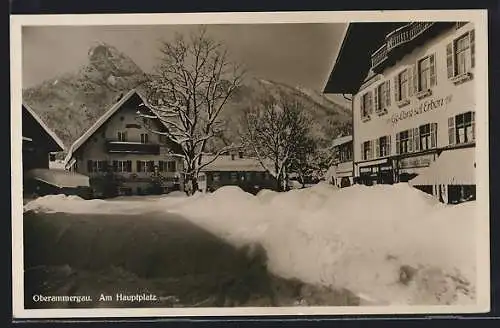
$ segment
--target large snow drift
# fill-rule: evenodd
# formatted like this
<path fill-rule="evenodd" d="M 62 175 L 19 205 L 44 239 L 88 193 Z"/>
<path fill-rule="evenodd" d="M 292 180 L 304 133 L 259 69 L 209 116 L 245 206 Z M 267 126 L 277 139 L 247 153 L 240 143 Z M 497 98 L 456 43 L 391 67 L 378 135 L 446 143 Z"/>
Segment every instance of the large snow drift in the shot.
<path fill-rule="evenodd" d="M 261 244 L 267 251 L 269 270 L 286 278 L 298 278 L 305 282 L 350 289 L 371 304 L 469 304 L 475 302 L 475 241 L 476 203 L 472 202 L 454 206 L 441 204 L 431 197 L 405 184 L 389 186 L 383 185 L 370 187 L 360 186 L 338 189 L 327 184 L 319 184 L 311 188 L 280 193 L 265 190 L 254 196 L 236 187 L 224 187 L 211 194 L 188 197 L 167 197 L 152 199 L 146 202 L 128 201 L 88 201 L 57 196 L 44 197 L 27 204 L 25 209 L 78 212 L 84 211 L 105 213 L 120 211 L 130 214 L 142 211 L 163 210 L 178 213 L 199 226 L 219 236 L 235 246 L 250 244 Z"/>

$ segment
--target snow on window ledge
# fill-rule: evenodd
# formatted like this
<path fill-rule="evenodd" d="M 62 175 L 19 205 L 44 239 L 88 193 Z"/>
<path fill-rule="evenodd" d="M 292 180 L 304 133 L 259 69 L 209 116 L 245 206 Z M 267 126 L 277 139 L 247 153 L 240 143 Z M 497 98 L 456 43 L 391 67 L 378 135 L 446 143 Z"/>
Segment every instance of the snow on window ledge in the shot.
<path fill-rule="evenodd" d="M 472 79 L 473 78 L 473 74 L 469 72 L 467 72 L 455 76 L 450 80 L 456 85 L 463 83 Z"/>
<path fill-rule="evenodd" d="M 430 89 L 426 89 L 428 90 L 424 90 L 417 93 L 416 96 L 418 99 L 422 99 L 424 98 L 432 95 L 432 90 Z"/>
<path fill-rule="evenodd" d="M 378 115 L 381 116 L 382 116 L 388 113 L 388 109 L 386 108 L 381 108 L 383 109 L 379 109 L 377 112 Z"/>
<path fill-rule="evenodd" d="M 397 102 L 397 106 L 400 108 L 405 106 L 409 104 L 410 102 L 410 101 L 407 97 L 407 99 L 400 100 Z"/>
<path fill-rule="evenodd" d="M 361 118 L 362 122 L 366 122 L 371 120 L 371 116 L 369 115 L 365 115 L 367 116 L 364 116 Z"/>

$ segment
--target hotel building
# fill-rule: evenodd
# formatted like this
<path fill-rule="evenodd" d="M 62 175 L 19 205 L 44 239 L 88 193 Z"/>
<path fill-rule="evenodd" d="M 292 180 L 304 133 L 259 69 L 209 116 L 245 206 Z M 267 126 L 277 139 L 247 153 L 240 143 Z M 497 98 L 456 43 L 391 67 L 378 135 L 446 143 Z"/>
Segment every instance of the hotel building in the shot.
<path fill-rule="evenodd" d="M 343 73 L 342 69 L 334 70 L 326 87 L 326 92 L 352 93 L 354 178 L 357 182 L 367 184 L 408 182 L 412 185 L 437 197 L 444 202 L 450 203 L 475 198 L 475 88 L 474 71 L 476 59 L 474 27 L 472 23 L 426 22 L 413 22 L 400 24 L 382 24 L 376 29 L 370 30 L 375 23 L 355 24 L 349 27 L 336 65 L 351 65 L 352 70 L 358 69 L 357 64 L 363 61 L 362 70 L 366 77 L 355 82 L 351 80 L 346 87 L 335 87 Z M 349 53 L 354 45 L 358 45 L 360 51 L 366 51 L 365 56 L 349 61 Z M 373 38 L 362 47 L 371 32 Z"/>

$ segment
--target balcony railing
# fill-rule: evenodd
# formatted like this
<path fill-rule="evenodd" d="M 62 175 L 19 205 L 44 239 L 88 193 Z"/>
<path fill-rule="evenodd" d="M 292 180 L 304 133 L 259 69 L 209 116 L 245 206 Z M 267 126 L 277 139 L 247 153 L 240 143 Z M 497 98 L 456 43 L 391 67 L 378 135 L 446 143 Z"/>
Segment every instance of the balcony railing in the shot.
<path fill-rule="evenodd" d="M 155 155 L 159 155 L 160 151 L 160 145 L 158 144 L 151 143 L 129 142 L 109 140 L 106 143 L 106 151 L 110 153 L 125 153 L 142 154 Z"/>
<path fill-rule="evenodd" d="M 376 67 L 386 60 L 390 54 L 391 51 L 396 48 L 412 41 L 422 34 L 432 26 L 435 22 L 412 22 L 397 29 L 386 36 L 385 43 L 378 49 L 372 54 L 371 58 L 372 64 L 372 68 Z"/>

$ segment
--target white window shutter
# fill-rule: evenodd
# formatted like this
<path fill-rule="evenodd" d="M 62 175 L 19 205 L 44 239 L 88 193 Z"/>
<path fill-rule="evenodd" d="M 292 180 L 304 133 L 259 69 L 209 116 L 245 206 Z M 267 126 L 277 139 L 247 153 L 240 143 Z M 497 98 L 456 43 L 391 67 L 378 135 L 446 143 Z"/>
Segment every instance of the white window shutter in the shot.
<path fill-rule="evenodd" d="M 436 148 L 437 144 L 437 123 L 431 123 L 430 127 L 431 139 L 431 148 Z"/>
<path fill-rule="evenodd" d="M 452 145 L 456 143 L 455 122 L 455 118 L 454 116 L 448 118 L 448 130 L 449 140 L 449 144 Z"/>
<path fill-rule="evenodd" d="M 380 86 L 377 86 L 374 90 L 374 106 L 376 114 L 380 110 L 379 106 L 379 99 L 381 96 L 381 94 L 379 94 L 380 88 Z"/>
<path fill-rule="evenodd" d="M 394 89 L 395 89 L 394 93 L 395 97 L 394 97 L 396 102 L 397 102 L 402 99 L 400 99 L 399 84 L 400 84 L 399 79 L 399 74 L 397 74 L 394 78 Z"/>
<path fill-rule="evenodd" d="M 391 102 L 391 89 L 390 84 L 391 86 L 390 80 L 387 80 L 385 83 L 385 92 L 386 90 L 385 99 L 385 106 L 388 107 L 390 106 Z"/>
<path fill-rule="evenodd" d="M 454 64 L 453 43 L 453 42 L 451 42 L 447 44 L 446 48 L 446 52 L 447 72 L 447 77 L 450 78 L 454 77 L 455 73 Z"/>
<path fill-rule="evenodd" d="M 437 83 L 436 65 L 435 54 L 431 54 L 429 59 L 430 63 L 430 83 L 431 87 L 435 86 Z"/>

